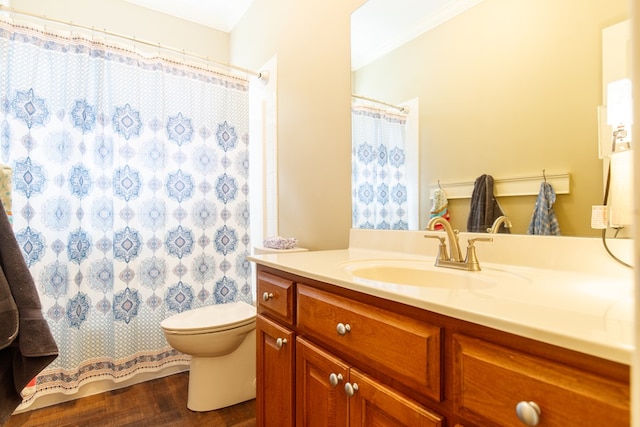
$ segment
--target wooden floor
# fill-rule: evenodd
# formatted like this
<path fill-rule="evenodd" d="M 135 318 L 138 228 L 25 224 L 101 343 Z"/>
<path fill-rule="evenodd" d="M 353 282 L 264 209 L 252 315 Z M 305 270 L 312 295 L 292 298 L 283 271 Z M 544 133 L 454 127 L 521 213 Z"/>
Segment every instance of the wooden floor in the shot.
<path fill-rule="evenodd" d="M 190 411 L 186 406 L 189 373 L 185 372 L 121 389 L 83 398 L 49 407 L 13 415 L 3 427 L 122 427 L 126 426 L 145 427 L 186 427 L 197 426 L 252 427 L 256 425 L 255 414 L 255 399 L 250 401 L 216 411 L 200 413 Z"/>

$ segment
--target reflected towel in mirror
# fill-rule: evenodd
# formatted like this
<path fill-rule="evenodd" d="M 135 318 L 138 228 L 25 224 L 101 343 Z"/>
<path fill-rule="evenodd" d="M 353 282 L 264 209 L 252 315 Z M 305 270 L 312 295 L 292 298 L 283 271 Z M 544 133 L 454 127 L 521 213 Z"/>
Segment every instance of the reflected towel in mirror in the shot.
<path fill-rule="evenodd" d="M 545 181 L 541 183 L 539 193 L 537 197 L 531 221 L 527 233 L 531 235 L 561 235 L 559 224 L 553 209 L 553 205 L 556 200 L 556 194 L 551 184 Z"/>
<path fill-rule="evenodd" d="M 505 215 L 494 196 L 494 180 L 491 175 L 483 174 L 475 180 L 474 187 L 471 198 L 471 203 L 469 215 L 467 223 L 467 232 L 475 232 L 486 233 L 489 227 L 490 229 L 496 218 Z M 504 233 L 510 233 L 506 227 L 501 226 L 499 232 Z"/>
<path fill-rule="evenodd" d="M 450 221 L 450 215 L 448 209 L 448 199 L 445 191 L 439 188 L 434 191 L 433 196 L 432 203 L 432 207 L 430 211 L 430 219 L 437 217 L 442 217 L 448 221 Z M 440 230 L 445 227 L 441 224 L 436 224 L 434 228 L 436 230 Z"/>

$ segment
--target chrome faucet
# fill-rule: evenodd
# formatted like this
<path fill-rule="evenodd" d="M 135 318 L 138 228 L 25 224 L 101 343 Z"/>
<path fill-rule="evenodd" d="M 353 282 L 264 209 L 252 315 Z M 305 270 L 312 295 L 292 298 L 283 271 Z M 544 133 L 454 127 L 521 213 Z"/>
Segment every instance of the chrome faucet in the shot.
<path fill-rule="evenodd" d="M 459 245 L 458 230 L 453 229 L 448 221 L 442 217 L 434 217 L 429 222 L 427 226 L 427 230 L 434 230 L 437 224 L 441 224 L 446 232 L 450 247 L 450 251 L 447 259 L 448 261 L 463 262 Z M 443 239 L 440 239 L 441 253 L 443 248 L 446 255 L 446 244 Z M 438 236 L 425 235 L 425 237 L 436 237 Z"/>
<path fill-rule="evenodd" d="M 504 215 L 502 215 L 497 218 L 496 219 L 490 228 L 487 228 L 487 232 L 493 234 L 498 233 L 498 231 L 501 225 L 504 224 L 506 228 L 511 228 L 512 224 L 508 217 Z"/>
<path fill-rule="evenodd" d="M 436 238 L 440 240 L 439 251 L 435 262 L 435 266 L 465 270 L 470 271 L 480 271 L 481 269 L 476 255 L 475 246 L 475 241 L 493 241 L 493 238 L 474 238 L 468 240 L 468 245 L 465 260 L 462 259 L 459 242 L 458 230 L 454 230 L 446 219 L 439 217 L 434 217 L 429 222 L 427 226 L 427 230 L 434 230 L 437 224 L 441 224 L 446 232 L 450 247 L 449 254 L 447 251 L 446 238 L 434 235 L 424 235 L 425 238 Z"/>

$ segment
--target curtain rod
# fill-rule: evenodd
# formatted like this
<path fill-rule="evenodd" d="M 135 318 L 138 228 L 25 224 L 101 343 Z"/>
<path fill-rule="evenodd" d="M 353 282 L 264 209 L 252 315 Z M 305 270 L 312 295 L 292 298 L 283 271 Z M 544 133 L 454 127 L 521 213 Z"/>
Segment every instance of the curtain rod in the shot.
<path fill-rule="evenodd" d="M 352 94 L 352 97 L 355 98 L 376 103 L 397 109 L 401 112 L 405 113 L 409 113 L 409 108 L 406 106 L 399 106 L 382 101 L 376 99 L 363 96 L 362 95 Z"/>
<path fill-rule="evenodd" d="M 4 6 L 0 4 L 0 12 L 4 11 L 8 13 L 13 13 L 32 17 L 60 24 L 92 31 L 98 31 L 106 35 L 116 37 L 133 42 L 135 44 L 141 44 L 169 51 L 201 60 L 214 63 L 220 66 L 226 67 L 252 75 L 265 82 L 268 78 L 267 72 L 258 72 L 241 67 L 214 60 L 194 53 L 187 52 L 183 50 L 161 45 L 160 43 L 153 43 L 133 37 L 108 31 L 106 29 L 98 30 L 94 27 L 91 27 L 69 21 L 60 20 L 48 17 L 45 15 L 37 14 L 26 11 Z"/>

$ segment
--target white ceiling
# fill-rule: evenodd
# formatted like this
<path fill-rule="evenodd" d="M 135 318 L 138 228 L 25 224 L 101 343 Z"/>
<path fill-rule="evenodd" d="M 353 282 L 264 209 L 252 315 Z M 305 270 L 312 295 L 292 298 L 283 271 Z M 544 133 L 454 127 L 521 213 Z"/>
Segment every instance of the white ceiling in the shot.
<path fill-rule="evenodd" d="M 357 69 L 388 53 L 399 46 L 461 13 L 481 2 L 483 0 L 369 0 L 351 15 L 351 45 L 352 69 Z"/>
<path fill-rule="evenodd" d="M 351 25 L 352 70 L 358 69 L 405 43 L 475 5 L 483 0 L 369 0 L 352 14 Z M 255 0 L 124 0 L 130 3 L 211 27 L 224 32 L 230 32 Z"/>
<path fill-rule="evenodd" d="M 255 0 L 141 0 L 124 0 L 130 3 L 187 20 L 225 32 L 230 32 Z"/>

